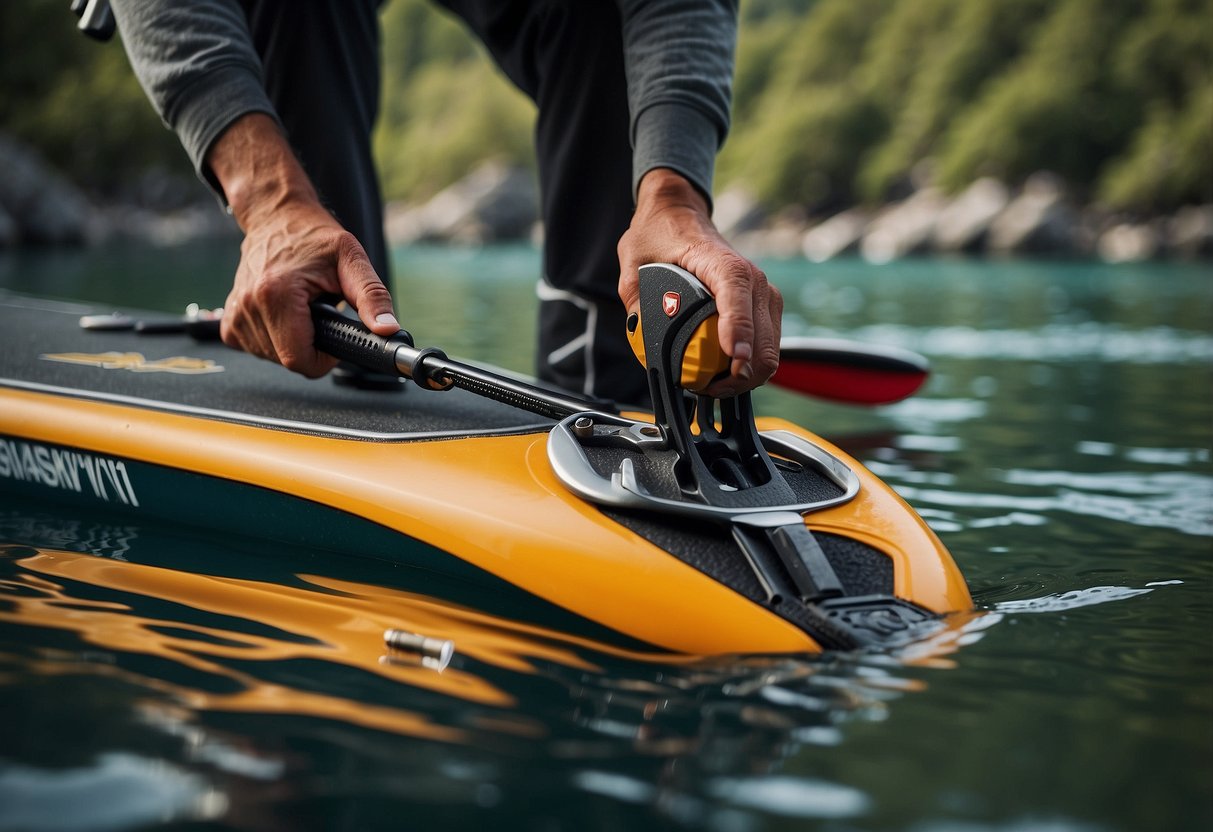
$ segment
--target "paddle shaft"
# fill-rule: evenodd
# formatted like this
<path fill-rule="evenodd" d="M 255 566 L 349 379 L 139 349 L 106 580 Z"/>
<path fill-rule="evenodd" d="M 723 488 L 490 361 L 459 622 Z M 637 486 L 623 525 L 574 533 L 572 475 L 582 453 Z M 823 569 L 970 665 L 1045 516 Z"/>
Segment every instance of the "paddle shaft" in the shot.
<path fill-rule="evenodd" d="M 342 360 L 381 373 L 400 374 L 430 389 L 443 390 L 453 386 L 551 419 L 561 419 L 580 411 L 612 409 L 608 403 L 559 394 L 473 365 L 450 359 L 441 349 L 417 349 L 406 331 L 387 338 L 376 335 L 355 319 L 348 318 L 327 304 L 312 304 L 317 348 Z M 920 388 L 930 372 L 925 358 L 908 350 L 880 347 L 838 339 L 808 338 L 785 338 L 781 344 L 780 367 L 771 383 L 803 394 L 854 405 L 886 404 L 906 398 Z"/>
<path fill-rule="evenodd" d="M 416 349 L 409 333 L 403 330 L 387 338 L 374 334 L 358 320 L 349 318 L 327 304 L 313 303 L 312 314 L 316 333 L 315 344 L 318 349 L 339 359 L 376 372 L 401 375 L 428 389 L 441 390 L 458 387 L 472 393 L 549 418 L 558 420 L 580 412 L 610 408 L 608 403 L 562 395 L 488 370 L 451 359 L 443 351 L 432 348 Z"/>

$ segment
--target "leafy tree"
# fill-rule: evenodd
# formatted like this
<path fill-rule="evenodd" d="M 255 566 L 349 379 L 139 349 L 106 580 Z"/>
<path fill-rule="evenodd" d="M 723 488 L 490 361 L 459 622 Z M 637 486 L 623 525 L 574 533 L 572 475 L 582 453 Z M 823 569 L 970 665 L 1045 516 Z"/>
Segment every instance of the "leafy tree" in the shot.
<path fill-rule="evenodd" d="M 778 97 L 785 93 L 825 85 L 848 85 L 855 82 L 857 64 L 874 29 L 873 23 L 886 13 L 890 7 L 886 0 L 821 0 L 795 29 L 795 35 L 788 48 L 779 56 L 777 70 L 767 97 Z"/>
<path fill-rule="evenodd" d="M 832 210 L 853 199 L 852 183 L 864 151 L 886 128 L 882 113 L 865 98 L 844 87 L 816 89 L 812 95 L 790 98 L 779 112 L 779 118 L 765 118 L 730 144 L 721 160 L 722 178 L 744 181 L 760 199 L 773 206 L 802 205 L 814 211 Z"/>
<path fill-rule="evenodd" d="M 749 123 L 762 100 L 763 93 L 772 83 L 781 55 L 795 47 L 798 19 L 788 14 L 772 14 L 742 25 L 739 33 L 733 89 L 733 116 L 734 130 Z"/>
<path fill-rule="evenodd" d="M 790 26 L 781 21 L 789 33 L 785 48 L 767 65 L 768 83 L 753 101 L 743 97 L 757 90 L 743 85 L 737 108 L 748 120 L 738 124 L 733 138 L 720 158 L 721 181 L 743 180 L 759 198 L 773 205 L 804 204 L 819 209 L 851 199 L 851 184 L 863 150 L 885 129 L 882 116 L 859 88 L 854 65 L 871 35 L 871 20 L 886 7 L 882 0 L 824 0 L 814 6 L 811 14 Z"/>
<path fill-rule="evenodd" d="M 1099 181 L 1098 197 L 1112 207 L 1150 211 L 1166 210 L 1187 203 L 1213 203 L 1213 84 L 1195 92 L 1184 108 L 1173 110 L 1159 103 L 1144 125 L 1136 133 L 1128 151 L 1110 163 Z"/>
<path fill-rule="evenodd" d="M 904 93 L 899 99 L 884 92 L 893 128 L 883 143 L 871 153 L 860 173 L 859 191 L 868 201 L 886 198 L 892 186 L 919 162 L 932 156 L 941 136 L 949 126 L 1023 50 L 1049 0 L 985 0 L 976 3 L 948 0 L 939 4 L 927 22 L 934 23 L 923 31 L 900 18 L 904 15 L 890 15 L 885 22 L 888 34 L 876 40 L 869 60 L 873 67 L 872 83 L 879 88 L 894 88 L 893 68 L 880 72 L 881 65 L 889 63 L 886 40 L 904 41 L 912 35 L 920 44 L 916 51 L 910 43 L 898 51 L 907 56 L 901 61 Z M 915 5 L 911 0 L 898 9 L 911 14 Z"/>
<path fill-rule="evenodd" d="M 1130 18 L 1136 3 L 1126 0 L 1065 0 L 1047 17 L 1027 51 L 992 83 L 978 101 L 955 118 L 940 142 L 939 176 L 944 185 L 955 189 L 985 173 L 1015 183 L 1038 170 L 1049 169 L 1079 188 L 1092 182 L 1109 153 L 1122 144 L 1131 132 L 1136 107 L 1122 95 L 1110 67 L 1116 31 Z"/>
<path fill-rule="evenodd" d="M 532 137 L 534 106 L 497 71 L 483 51 L 452 17 L 439 12 L 426 0 L 396 0 L 386 7 L 383 18 L 384 68 L 383 104 L 374 143 L 386 197 L 418 199 L 429 195 L 467 175 L 479 162 L 495 157 L 519 165 L 533 165 Z"/>
<path fill-rule="evenodd" d="M 1127 99 L 1141 108 L 1132 137 L 1105 166 L 1097 183 L 1097 195 L 1111 207 L 1140 210 L 1163 210 L 1186 202 L 1213 201 L 1213 49 L 1213 0 L 1149 0 L 1146 12 L 1129 26 L 1116 47 L 1114 74 Z"/>
<path fill-rule="evenodd" d="M 172 134 L 166 130 L 145 98 L 128 65 L 124 52 L 118 42 L 100 44 L 79 33 L 66 4 L 53 0 L 0 3 L 0 90 L 0 129 L 38 148 L 54 166 L 88 188 L 108 194 L 125 192 L 149 169 L 168 170 L 187 180 L 193 177 L 187 158 Z"/>
<path fill-rule="evenodd" d="M 794 203 L 819 212 L 859 201 L 880 201 L 895 194 L 921 162 L 929 161 L 939 184 L 958 190 L 980 175 L 993 174 L 1013 185 L 1040 168 L 1055 171 L 1077 192 L 1127 211 L 1167 211 L 1189 202 L 1213 200 L 1213 0 L 743 0 L 732 133 L 719 162 L 718 183 L 742 182 L 773 209 Z M 34 145 L 71 178 L 102 194 L 121 194 L 151 169 L 193 179 L 185 154 L 148 105 L 117 44 L 99 45 L 77 33 L 65 0 L 5 0 L 0 3 L 0 130 Z M 429 0 L 392 0 L 383 8 L 383 98 L 375 145 L 388 198 L 423 199 L 491 157 L 530 166 L 534 108 L 498 71 L 463 26 Z"/>

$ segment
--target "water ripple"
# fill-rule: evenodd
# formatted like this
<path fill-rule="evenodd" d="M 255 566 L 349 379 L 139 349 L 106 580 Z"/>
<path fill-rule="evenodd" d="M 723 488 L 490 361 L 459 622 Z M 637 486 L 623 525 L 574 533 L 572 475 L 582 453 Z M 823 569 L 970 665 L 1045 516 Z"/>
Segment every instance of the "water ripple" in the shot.
<path fill-rule="evenodd" d="M 870 797 L 858 789 L 822 780 L 801 777 L 770 775 L 761 777 L 719 777 L 709 785 L 709 791 L 713 796 L 736 806 L 791 817 L 840 819 L 856 817 L 868 811 L 872 802 Z"/>
<path fill-rule="evenodd" d="M 224 796 L 212 790 L 204 779 L 163 760 L 155 760 L 123 752 L 100 753 L 92 766 L 54 770 L 9 763 L 0 773 L 0 802 L 4 807 L 0 830 L 26 830 L 30 832 L 65 829 L 116 830 L 175 819 L 209 819 L 221 816 L 227 808 Z"/>
<path fill-rule="evenodd" d="M 1120 586 L 1098 586 L 1060 593 L 1054 593 L 1036 598 L 1002 601 L 993 605 L 992 610 L 997 613 L 1050 613 L 1065 612 L 1083 607 L 1124 600 L 1154 592 L 1154 587 L 1135 588 Z"/>
<path fill-rule="evenodd" d="M 1053 323 L 1031 330 L 1009 329 L 982 329 L 964 326 L 922 328 L 891 324 L 870 325 L 849 331 L 848 337 L 921 351 L 932 356 L 963 358 L 1066 363 L 1079 359 L 1093 359 L 1098 361 L 1149 365 L 1207 363 L 1213 361 L 1213 336 L 1164 326 L 1133 329 L 1114 324 L 1089 322 L 1085 323 Z"/>
<path fill-rule="evenodd" d="M 1049 494 L 1001 494 L 955 491 L 898 484 L 897 491 L 914 504 L 971 509 L 994 509 L 1009 512 L 1003 518 L 971 520 L 965 525 L 1040 525 L 1040 515 L 1056 512 L 1123 522 L 1140 527 L 1163 528 L 1201 537 L 1213 535 L 1213 477 L 1187 472 L 1144 473 L 1118 472 L 1083 474 L 1055 471 L 1012 470 L 1003 473 L 999 479 L 1011 485 L 1053 491 Z"/>

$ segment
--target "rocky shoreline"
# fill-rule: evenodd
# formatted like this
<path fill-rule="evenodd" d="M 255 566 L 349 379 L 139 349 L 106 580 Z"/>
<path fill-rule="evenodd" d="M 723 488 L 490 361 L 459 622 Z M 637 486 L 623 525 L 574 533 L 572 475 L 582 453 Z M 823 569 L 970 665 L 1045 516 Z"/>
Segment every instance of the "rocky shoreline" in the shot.
<path fill-rule="evenodd" d="M 947 195 L 928 184 L 900 201 L 877 208 L 851 208 L 830 216 L 810 217 L 797 209 L 768 212 L 740 187 L 729 188 L 716 199 L 715 220 L 724 235 L 749 256 L 805 257 L 816 263 L 851 254 L 879 263 L 916 255 L 1096 257 L 1107 262 L 1138 262 L 1158 259 L 1213 260 L 1213 205 L 1188 206 L 1169 216 L 1128 217 L 1077 204 L 1057 177 L 1039 172 L 1017 190 L 993 179 L 979 179 L 958 195 Z M 49 167 L 34 150 L 0 133 L 0 249 L 29 246 L 92 245 L 121 239 L 161 246 L 203 239 L 239 237 L 238 229 L 201 184 L 172 178 L 132 200 L 94 199 Z M 417 204 L 391 203 L 387 206 L 387 230 L 391 244 L 435 243 L 473 246 L 542 238 L 536 182 L 531 172 L 490 161 L 430 199 Z"/>
<path fill-rule="evenodd" d="M 742 191 L 727 191 L 716 203 L 717 226 L 749 255 L 802 256 L 820 263 L 838 256 L 856 254 L 871 262 L 881 263 L 916 255 L 1022 256 L 1095 257 L 1107 262 L 1137 262 L 1158 259 L 1207 259 L 1213 257 L 1213 205 L 1185 207 L 1171 216 L 1132 218 L 1077 204 L 1055 176 L 1038 172 L 1017 191 L 992 178 L 979 179 L 958 195 L 949 196 L 928 185 L 902 200 L 876 209 L 852 208 L 825 218 L 808 219 L 793 211 L 766 217 Z"/>
<path fill-rule="evenodd" d="M 95 245 L 115 241 L 130 241 L 162 247 L 201 239 L 224 238 L 239 239 L 239 230 L 232 219 L 219 208 L 213 196 L 197 181 L 172 174 L 152 172 L 120 199 L 89 194 L 51 167 L 35 149 L 0 133 L 0 250 L 27 247 Z"/>
<path fill-rule="evenodd" d="M 871 262 L 881 263 L 914 255 L 1025 256 L 1097 257 L 1107 262 L 1136 262 L 1164 258 L 1188 260 L 1213 258 L 1213 205 L 1189 206 L 1168 217 L 1132 218 L 1077 205 L 1059 179 L 1047 173 L 1038 173 L 1016 191 L 993 179 L 979 179 L 958 195 L 948 196 L 932 186 L 922 187 L 903 200 L 874 209 L 852 208 L 827 217 L 808 217 L 795 208 L 769 213 L 741 188 L 728 188 L 716 201 L 714 218 L 722 233 L 749 256 L 803 256 L 816 263 L 856 253 Z M 459 182 L 422 204 L 393 203 L 388 206 L 388 235 L 394 245 L 425 242 L 479 245 L 508 240 L 540 239 L 537 190 L 531 173 L 489 162 Z"/>

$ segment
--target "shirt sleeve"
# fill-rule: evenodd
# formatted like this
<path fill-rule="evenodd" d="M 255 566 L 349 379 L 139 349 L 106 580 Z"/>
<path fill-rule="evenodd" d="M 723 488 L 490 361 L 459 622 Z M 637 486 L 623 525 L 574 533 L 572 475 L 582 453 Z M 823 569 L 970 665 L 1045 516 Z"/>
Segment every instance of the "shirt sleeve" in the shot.
<path fill-rule="evenodd" d="M 621 9 L 633 151 L 633 192 L 646 172 L 658 167 L 672 168 L 685 176 L 711 200 L 715 158 L 729 130 L 739 0 L 618 0 Z"/>
<path fill-rule="evenodd" d="M 135 74 L 164 123 L 176 133 L 200 177 L 222 197 L 222 190 L 205 163 L 206 155 L 217 138 L 232 122 L 246 114 L 260 111 L 278 119 L 263 86 L 260 61 L 255 51 L 246 18 L 238 0 L 196 0 L 186 3 L 175 0 L 110 0 L 118 29 Z"/>

